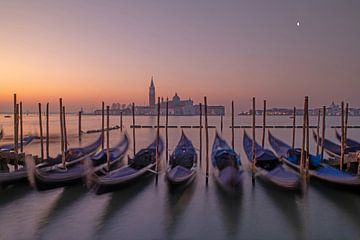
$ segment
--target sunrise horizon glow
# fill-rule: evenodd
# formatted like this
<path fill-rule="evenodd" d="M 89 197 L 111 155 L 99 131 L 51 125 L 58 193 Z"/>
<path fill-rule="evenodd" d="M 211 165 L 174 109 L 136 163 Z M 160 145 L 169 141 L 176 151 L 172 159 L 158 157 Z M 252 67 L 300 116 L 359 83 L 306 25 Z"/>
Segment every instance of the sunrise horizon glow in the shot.
<path fill-rule="evenodd" d="M 209 104 L 229 106 L 234 99 L 237 111 L 250 109 L 252 96 L 256 97 L 260 109 L 264 98 L 268 101 L 269 107 L 302 107 L 304 96 L 309 96 L 311 107 L 319 107 L 334 102 L 347 101 L 354 107 L 360 107 L 360 99 L 356 90 L 359 86 L 360 63 L 360 16 L 358 12 L 360 1 L 299 1 L 295 2 L 281 1 L 257 1 L 202 1 L 196 2 L 138 1 L 63 1 L 59 2 L 35 1 L 30 4 L 24 1 L 5 1 L 0 3 L 0 27 L 1 31 L 0 46 L 0 77 L 1 81 L 0 112 L 11 112 L 14 92 L 24 104 L 25 110 L 35 111 L 38 102 L 51 104 L 51 108 L 58 109 L 58 99 L 62 97 L 69 110 L 75 112 L 81 108 L 88 109 L 100 108 L 102 100 L 109 105 L 114 102 L 125 104 L 133 102 L 138 105 L 147 105 L 149 81 L 153 75 L 158 96 L 171 98 L 177 92 L 182 99 L 192 98 L 195 104 L 203 101 L 203 97 L 208 96 Z"/>

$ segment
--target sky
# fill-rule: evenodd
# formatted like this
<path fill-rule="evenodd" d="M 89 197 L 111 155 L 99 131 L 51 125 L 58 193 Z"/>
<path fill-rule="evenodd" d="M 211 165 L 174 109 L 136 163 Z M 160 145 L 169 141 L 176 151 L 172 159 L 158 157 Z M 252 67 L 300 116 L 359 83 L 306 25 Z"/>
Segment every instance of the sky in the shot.
<path fill-rule="evenodd" d="M 156 95 L 171 98 L 176 91 L 180 97 L 193 99 L 195 103 L 203 101 L 203 96 L 207 96 L 209 104 L 221 104 L 229 106 L 233 99 L 238 110 L 250 108 L 252 96 L 256 97 L 259 104 L 265 98 L 270 106 L 285 107 L 302 106 L 305 94 L 309 96 L 311 106 L 329 105 L 333 101 L 348 101 L 350 105 L 360 107 L 360 1 L 356 0 L 233 0 L 184 0 L 180 1 L 166 0 L 115 0 L 95 1 L 91 0 L 31 1 L 0 1 L 0 112 L 12 110 L 12 93 L 17 93 L 19 99 L 23 101 L 25 109 L 35 110 L 38 102 L 50 102 L 50 108 L 58 107 L 58 98 L 62 97 L 69 111 L 77 111 L 81 106 L 86 109 L 97 108 L 103 100 L 108 104 L 113 102 L 126 103 L 134 102 L 139 105 L 148 104 L 148 89 L 151 76 L 155 77 Z"/>

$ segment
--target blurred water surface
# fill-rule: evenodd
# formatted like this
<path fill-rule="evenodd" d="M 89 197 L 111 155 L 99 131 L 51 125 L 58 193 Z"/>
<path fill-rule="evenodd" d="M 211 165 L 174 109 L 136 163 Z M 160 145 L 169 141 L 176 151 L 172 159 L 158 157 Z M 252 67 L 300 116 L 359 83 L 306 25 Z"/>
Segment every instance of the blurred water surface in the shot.
<path fill-rule="evenodd" d="M 158 184 L 155 184 L 155 178 L 147 178 L 124 190 L 98 196 L 81 185 L 42 192 L 37 192 L 27 185 L 19 185 L 0 191 L 0 239 L 177 239 L 360 239 L 360 195 L 349 191 L 344 191 L 311 181 L 304 193 L 293 193 L 280 190 L 260 181 L 252 186 L 250 172 L 245 173 L 242 193 L 235 196 L 225 194 L 220 191 L 210 176 L 209 184 L 206 188 L 204 170 L 200 170 L 194 183 L 187 188 L 174 192 L 170 192 L 164 180 L 164 173 L 160 174 Z M 78 119 L 76 115 L 67 114 L 67 128 L 70 147 L 85 145 L 95 139 L 99 134 L 84 134 L 80 143 L 77 136 L 78 128 Z M 54 156 L 60 151 L 60 144 L 58 115 L 50 115 L 50 155 Z M 156 129 L 136 129 L 136 150 L 146 146 L 155 138 Z M 39 134 L 38 115 L 25 115 L 24 120 L 24 134 Z M 101 116 L 83 116 L 82 127 L 83 131 L 101 128 Z M 12 142 L 12 119 L 0 115 L 0 121 L 5 133 L 2 143 Z M 169 125 L 198 125 L 199 117 L 169 117 Z M 235 149 L 240 153 L 244 166 L 247 160 L 242 147 L 243 129 L 235 129 Z M 180 137 L 181 128 L 169 129 L 169 153 L 173 150 Z M 288 117 L 269 117 L 267 119 L 267 125 L 291 125 L 293 120 Z M 287 142 L 291 143 L 291 129 L 278 129 L 271 129 L 272 133 Z M 183 129 L 199 150 L 199 129 Z M 136 117 L 136 124 L 145 125 L 156 125 L 156 117 Z M 230 117 L 225 117 L 223 135 L 231 144 Z M 25 147 L 25 152 L 39 155 L 40 143 L 36 141 Z M 251 118 L 245 116 L 236 116 L 234 125 L 251 125 Z M 115 144 L 123 134 L 118 130 L 113 130 L 111 134 L 111 144 Z M 132 131 L 129 127 L 131 123 L 131 117 L 124 116 L 124 129 L 131 137 Z M 220 117 L 209 117 L 209 125 L 215 125 L 220 132 Z M 360 129 L 349 129 L 348 136 L 360 140 Z M 340 117 L 327 117 L 327 126 L 340 124 Z M 327 138 L 335 140 L 334 129 L 328 127 L 326 131 Z M 349 125 L 360 125 L 359 117 L 349 117 Z M 121 124 L 118 116 L 111 116 L 110 122 L 112 126 Z M 214 138 L 215 129 L 209 129 L 210 149 Z M 299 146 L 301 129 L 296 129 L 296 141 Z M 261 129 L 256 129 L 257 140 L 261 142 Z M 310 137 L 311 150 L 315 152 L 315 141 Z M 203 158 L 202 169 L 205 169 L 205 148 L 203 148 Z M 316 125 L 317 121 L 315 117 L 310 117 L 310 123 Z M 260 126 L 263 120 L 258 116 L 257 122 Z M 297 117 L 297 123 L 301 125 L 302 117 Z M 162 158 L 163 170 L 165 166 L 165 154 Z M 161 135 L 165 138 L 165 131 L 161 128 Z M 128 153 L 132 155 L 132 142 Z M 205 147 L 205 135 L 203 131 L 203 142 Z M 160 121 L 164 125 L 164 116 Z M 266 146 L 270 147 L 268 143 L 266 137 Z"/>

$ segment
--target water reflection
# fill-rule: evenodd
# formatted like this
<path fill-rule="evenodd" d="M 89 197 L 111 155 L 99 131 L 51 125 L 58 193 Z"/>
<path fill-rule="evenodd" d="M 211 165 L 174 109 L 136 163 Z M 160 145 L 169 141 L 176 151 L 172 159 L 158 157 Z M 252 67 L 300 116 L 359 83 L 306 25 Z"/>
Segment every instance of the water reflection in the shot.
<path fill-rule="evenodd" d="M 57 218 L 65 209 L 71 207 L 72 205 L 83 197 L 84 197 L 87 191 L 82 185 L 76 185 L 74 186 L 64 187 L 62 192 L 53 203 L 51 206 L 41 218 L 40 218 L 36 228 L 37 229 L 36 234 L 39 238 L 42 235 L 45 230 L 46 226 L 53 220 Z M 53 191 L 57 191 L 55 190 L 50 190 L 50 192 Z M 42 195 L 40 194 L 39 198 Z"/>
<path fill-rule="evenodd" d="M 0 217 L 1 221 L 0 228 L 0 239 L 46 239 L 50 238 L 107 239 L 167 239 L 171 238 L 190 239 L 295 239 L 317 238 L 338 239 L 355 239 L 360 237 L 360 208 L 359 195 L 351 192 L 341 191 L 314 181 L 305 190 L 303 195 L 287 193 L 263 184 L 257 178 L 255 186 L 251 185 L 251 171 L 245 171 L 242 192 L 237 196 L 228 195 L 220 190 L 210 174 L 209 186 L 205 187 L 205 138 L 203 138 L 203 155 L 202 164 L 203 170 L 199 172 L 194 184 L 182 191 L 169 193 L 161 173 L 157 186 L 153 176 L 144 181 L 138 181 L 135 185 L 117 192 L 97 196 L 80 186 L 70 189 L 59 189 L 39 193 L 25 185 L 17 185 L 0 192 Z M 136 129 L 136 150 L 145 147 L 154 139 L 156 129 Z M 83 131 L 100 128 L 100 116 L 84 116 Z M 59 129 L 51 129 L 50 155 L 55 156 L 59 151 Z M 73 123 L 68 122 L 71 147 L 77 146 L 77 136 L 70 132 L 77 132 L 77 116 L 69 116 Z M 180 117 L 171 117 L 169 124 L 198 125 L 198 118 Z M 169 153 L 176 146 L 180 133 L 178 128 L 169 130 Z M 25 147 L 27 153 L 39 155 L 40 143 L 36 142 Z M 274 129 L 274 134 L 283 139 L 290 139 L 291 131 L 284 129 Z M 199 142 L 199 129 L 189 129 L 187 133 L 196 146 Z M 156 118 L 140 117 L 136 119 L 137 124 L 152 125 L 156 124 Z M 279 124 L 288 122 L 288 117 L 269 117 L 269 124 Z M 96 134 L 83 134 L 81 144 L 86 145 L 96 138 Z M 235 122 L 243 124 L 251 123 L 251 118 L 236 116 Z M 111 131 L 111 144 L 118 141 L 118 132 Z M 230 139 L 231 133 L 229 127 L 224 127 L 224 137 Z M 34 116 L 34 120 L 25 127 L 38 126 L 38 117 Z M 236 140 L 238 153 L 243 154 L 241 141 Z M 124 124 L 128 127 L 131 123 L 131 117 L 124 116 Z M 296 134 L 298 144 L 301 141 L 301 129 Z M 224 126 L 228 126 L 232 118 L 225 118 Z M 118 118 L 113 117 L 111 125 L 118 124 Z M 12 120 L 5 128 L 12 132 Z M 327 128 L 327 135 L 333 136 L 333 129 Z M 210 117 L 210 123 L 215 125 L 216 119 Z M 354 131 L 354 138 L 360 138 L 358 132 Z M 212 131 L 210 138 L 210 149 L 212 142 Z M 58 115 L 52 119 L 58 121 Z M 51 126 L 59 126 L 54 122 Z M 247 157 L 242 155 L 243 161 Z M 128 129 L 131 137 L 131 129 Z"/>
<path fill-rule="evenodd" d="M 107 194 L 111 194 L 111 198 L 106 206 L 103 211 L 101 215 L 97 225 L 97 230 L 96 232 L 100 237 L 103 230 L 104 231 L 106 226 L 121 208 L 125 208 L 128 203 L 133 200 L 141 193 L 142 193 L 145 188 L 151 184 L 149 183 L 154 183 L 155 179 L 151 174 L 137 182 L 132 185 L 120 190 Z"/>
<path fill-rule="evenodd" d="M 241 217 L 243 196 L 242 192 L 235 192 L 231 193 L 222 191 L 222 189 L 218 186 L 214 186 L 215 190 L 214 195 L 215 193 L 218 203 L 223 218 L 222 222 L 224 223 L 226 232 L 226 239 L 238 239 L 238 232 L 240 228 L 240 224 Z"/>
<path fill-rule="evenodd" d="M 193 182 L 187 185 L 180 186 L 176 188 L 167 187 L 166 198 L 164 218 L 165 223 L 166 239 L 173 239 L 176 234 L 177 225 L 181 220 L 184 213 L 188 207 L 194 194 L 197 183 L 196 178 Z"/>
<path fill-rule="evenodd" d="M 341 212 L 345 213 L 347 217 L 351 218 L 351 222 L 356 230 L 358 235 L 360 235 L 360 228 L 359 230 L 360 222 L 360 205 L 358 200 L 359 198 L 359 190 L 344 189 L 331 187 L 331 186 L 322 182 L 314 180 L 312 181 L 312 185 L 319 193 L 323 195 L 329 200 L 338 208 L 339 208 Z"/>
<path fill-rule="evenodd" d="M 2 190 L 0 188 L 0 206 L 3 207 L 7 204 L 26 196 L 28 194 L 34 190 L 27 184 L 29 183 L 21 183 L 23 184 L 18 184 L 7 188 Z"/>
<path fill-rule="evenodd" d="M 292 233 L 295 239 L 304 239 L 303 224 L 300 211 L 297 202 L 304 194 L 300 191 L 291 191 L 277 187 L 274 187 L 273 184 L 268 183 L 262 180 L 256 182 L 263 187 L 263 189 L 271 201 L 274 206 L 281 212 L 286 219 L 292 229 Z"/>

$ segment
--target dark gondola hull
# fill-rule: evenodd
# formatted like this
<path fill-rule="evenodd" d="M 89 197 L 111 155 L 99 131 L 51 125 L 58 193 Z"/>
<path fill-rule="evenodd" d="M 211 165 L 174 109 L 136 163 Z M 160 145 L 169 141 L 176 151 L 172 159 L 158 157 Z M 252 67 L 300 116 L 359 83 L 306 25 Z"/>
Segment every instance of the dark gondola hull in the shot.
<path fill-rule="evenodd" d="M 231 149 L 229 145 L 216 133 L 212 149 L 211 157 L 212 161 L 213 169 L 213 175 L 215 180 L 217 184 L 224 192 L 233 193 L 240 192 L 242 188 L 242 178 L 243 172 L 239 155 L 235 153 L 235 151 Z"/>
<path fill-rule="evenodd" d="M 166 175 L 165 176 L 169 187 L 174 188 L 176 188 L 180 186 L 186 186 L 192 183 L 196 177 L 196 171 L 194 170 L 188 170 L 187 168 L 187 173 L 186 173 L 179 177 L 173 175 L 172 171 L 176 171 L 176 169 L 170 169 L 170 168 L 166 171 Z M 179 166 L 175 167 L 176 168 Z"/>
<path fill-rule="evenodd" d="M 94 174 L 93 177 L 93 189 L 96 194 L 102 194 L 119 190 L 129 187 L 130 187 L 143 180 L 146 178 L 150 177 L 155 175 L 154 170 L 156 165 L 152 163 L 152 165 L 147 167 L 146 169 L 141 169 L 142 172 L 138 172 L 137 175 L 129 178 L 114 179 L 114 181 L 105 181 L 100 177 Z"/>
<path fill-rule="evenodd" d="M 36 189 L 40 191 L 47 190 L 55 188 L 69 186 L 81 183 L 82 180 L 85 176 L 85 172 L 83 168 L 83 166 L 72 166 L 72 168 L 77 168 L 76 171 L 69 172 L 72 170 L 65 171 L 65 169 L 63 174 L 59 173 L 58 172 L 55 176 L 52 171 L 48 172 L 42 172 L 41 169 L 35 169 L 34 174 Z M 83 165 L 79 163 L 78 165 Z"/>
<path fill-rule="evenodd" d="M 360 188 L 360 176 L 355 176 L 345 172 L 341 171 L 326 164 L 323 163 L 314 169 L 309 170 L 309 174 L 310 178 L 318 181 L 325 182 L 329 185 L 336 186 L 341 186 L 345 188 Z M 298 171 L 300 170 L 298 165 L 288 160 L 285 153 L 286 148 L 290 149 L 290 146 L 284 143 L 280 140 L 269 134 L 269 141 L 272 146 L 277 153 L 280 154 L 283 159 L 283 162 L 292 168 Z"/>
<path fill-rule="evenodd" d="M 23 146 L 25 146 L 31 143 L 34 139 L 39 138 L 35 136 L 26 136 L 24 137 L 22 142 Z M 4 145 L 0 146 L 0 151 L 13 151 L 15 147 L 15 145 L 13 144 L 6 144 L 8 145 Z M 20 147 L 20 142 L 18 143 L 19 145 Z"/>
<path fill-rule="evenodd" d="M 355 151 L 359 151 L 360 149 L 360 144 L 359 142 L 349 138 L 347 138 L 346 141 L 346 145 L 351 148 Z M 337 131 L 335 131 L 336 135 L 336 137 L 341 143 L 341 138 L 342 138 L 341 134 Z"/>
<path fill-rule="evenodd" d="M 80 148 L 72 148 L 68 150 L 65 154 L 65 158 L 66 166 L 70 166 L 74 164 L 76 164 L 93 155 L 101 145 L 103 136 L 101 134 L 94 142 L 84 147 Z M 37 167 L 49 167 L 54 166 L 61 163 L 62 161 L 62 157 L 60 154 L 54 158 L 50 158 L 45 161 L 44 162 L 37 165 Z"/>
<path fill-rule="evenodd" d="M 157 138 L 146 148 L 142 149 L 136 153 L 133 159 L 129 158 L 128 165 L 122 167 L 118 169 L 113 170 L 102 176 L 100 176 L 93 174 L 92 182 L 93 188 L 96 194 L 100 194 L 109 192 L 119 190 L 125 187 L 132 185 L 139 180 L 147 176 L 156 174 L 154 170 L 155 170 L 156 166 L 156 146 L 158 142 L 158 152 L 160 157 L 164 148 L 163 146 L 163 142 L 161 138 Z"/>
<path fill-rule="evenodd" d="M 9 185 L 19 184 L 28 182 L 28 178 L 27 177 L 28 175 L 26 169 L 22 169 L 14 172 L 0 172 L 0 186 L 5 187 Z"/>
<path fill-rule="evenodd" d="M 197 160 L 197 156 L 196 151 L 192 143 L 182 131 L 181 137 L 175 149 L 170 157 L 170 164 L 171 166 L 167 169 L 165 177 L 169 186 L 175 188 L 182 185 L 186 186 L 193 181 L 196 175 L 196 170 L 195 168 Z"/>
<path fill-rule="evenodd" d="M 298 175 L 292 172 L 286 171 L 285 171 L 287 176 L 288 174 L 290 177 L 283 178 L 278 176 L 272 176 L 270 172 L 258 169 L 256 174 L 259 178 L 259 179 L 276 187 L 284 190 L 293 191 L 297 191 L 301 189 L 301 183 L 300 179 Z M 279 168 L 275 169 L 275 171 L 280 169 L 284 167 L 280 166 Z M 285 170 L 280 170 L 283 171 Z"/>
<path fill-rule="evenodd" d="M 34 175 L 36 188 L 39 190 L 46 190 L 61 187 L 69 186 L 81 183 L 86 176 L 86 172 L 87 167 L 89 167 L 88 171 L 99 172 L 106 168 L 107 166 L 106 162 L 99 164 L 92 169 L 89 157 L 93 154 L 93 150 L 96 150 L 100 145 L 99 141 L 100 137 L 97 141 L 87 147 L 86 146 L 86 150 L 82 150 L 79 158 L 74 160 L 69 164 L 67 164 L 67 170 L 62 170 L 59 165 L 40 164 L 35 168 Z M 127 149 L 128 145 L 128 140 L 126 134 L 124 138 L 115 148 L 110 149 L 114 154 L 110 155 L 110 168 L 114 165 L 119 163 L 123 157 Z"/>
<path fill-rule="evenodd" d="M 283 167 L 279 158 L 271 151 L 263 148 L 255 141 L 256 165 L 256 176 L 258 176 L 264 181 L 266 181 L 280 188 L 291 190 L 298 190 L 301 186 L 300 182 L 300 177 L 295 172 L 289 171 Z M 252 150 L 253 141 L 244 130 L 243 144 L 244 150 L 247 156 L 249 163 L 252 164 L 253 157 Z"/>
<path fill-rule="evenodd" d="M 69 186 L 77 184 L 80 184 L 85 179 L 86 175 L 86 173 L 85 168 L 82 168 L 82 169 L 68 176 L 64 172 L 64 176 L 61 176 L 56 179 L 52 177 L 49 178 L 48 174 L 44 174 L 42 173 L 38 170 L 36 170 L 34 174 L 36 187 L 39 190 L 46 190 L 61 187 Z M 92 171 L 98 174 L 99 174 L 104 171 L 105 168 L 107 168 L 107 164 L 105 163 L 91 170 Z M 111 168 L 116 164 L 118 164 L 122 157 L 118 157 L 120 158 L 112 161 L 110 167 Z M 76 165 L 73 165 L 69 168 L 76 167 Z M 83 165 L 82 163 L 78 163 L 78 165 Z"/>
<path fill-rule="evenodd" d="M 36 187 L 37 190 L 42 191 L 48 190 L 56 188 L 70 186 L 74 185 L 79 184 L 82 182 L 82 177 L 84 176 L 79 176 L 77 177 L 69 180 L 53 181 L 49 181 L 40 177 L 35 177 L 35 181 Z"/>

